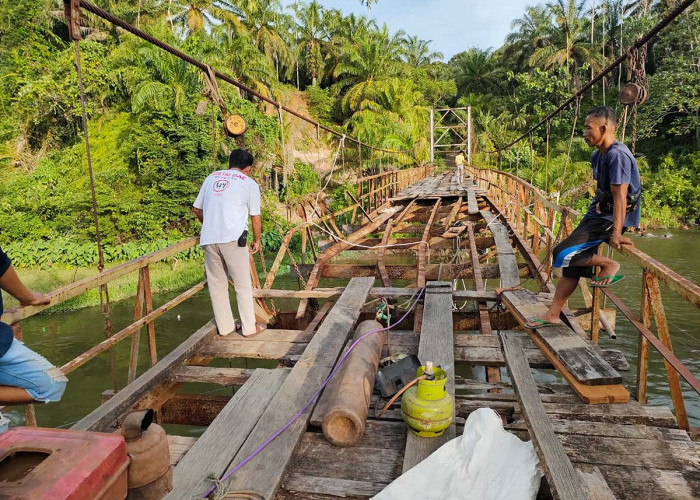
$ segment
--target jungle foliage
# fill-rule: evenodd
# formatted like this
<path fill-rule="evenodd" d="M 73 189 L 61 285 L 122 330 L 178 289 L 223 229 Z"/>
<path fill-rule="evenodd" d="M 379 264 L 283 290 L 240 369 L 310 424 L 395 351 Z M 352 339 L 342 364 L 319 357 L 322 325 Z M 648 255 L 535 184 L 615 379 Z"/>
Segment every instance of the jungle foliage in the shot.
<path fill-rule="evenodd" d="M 323 7 L 319 2 L 297 2 L 287 7 L 279 0 L 131 1 L 94 2 L 130 23 L 239 80 L 260 93 L 277 99 L 293 90 L 302 91 L 315 118 L 373 145 L 409 152 L 395 161 L 425 163 L 429 160 L 428 111 L 432 107 L 473 105 L 477 161 L 515 171 L 572 204 L 581 203 L 587 192 L 578 189 L 590 176 L 588 147 L 575 137 L 570 162 L 566 161 L 574 108 L 551 121 L 549 141 L 541 128 L 530 141 L 522 141 L 497 158 L 486 152 L 515 138 L 522 130 L 551 111 L 593 72 L 601 68 L 670 9 L 671 1 L 603 0 L 592 13 L 589 2 L 562 0 L 527 8 L 524 17 L 515 20 L 503 46 L 495 50 L 469 48 L 445 62 L 443 55 L 432 50 L 429 42 L 399 31 L 394 33 L 370 18 Z M 110 261 L 120 261 L 197 232 L 197 224 L 188 210 L 202 181 L 212 169 L 212 115 L 216 120 L 217 166 L 225 165 L 228 143 L 221 135 L 220 113 L 203 96 L 204 78 L 200 70 L 84 12 L 80 46 L 101 230 Z M 73 47 L 62 16 L 62 4 L 54 0 L 0 0 L 0 242 L 20 265 L 92 265 L 95 259 L 90 194 Z M 645 183 L 645 223 L 654 224 L 698 223 L 700 216 L 700 42 L 700 10 L 695 6 L 650 44 L 646 62 L 651 97 L 637 113 L 637 146 Z M 252 97 L 222 82 L 218 85 L 230 111 L 243 115 L 248 125 L 245 144 L 258 158 L 255 175 L 264 180 L 280 168 L 280 129 L 275 112 Z M 318 190 L 320 176 L 308 164 L 295 163 L 289 186 L 266 191 L 264 248 L 271 250 L 279 246 L 281 221 L 273 212 L 278 199 L 295 200 Z M 616 99 L 619 84 L 629 80 L 626 64 L 583 98 L 581 110 L 605 103 L 622 110 Z M 341 203 L 343 186 L 329 186 L 339 194 L 332 203 Z M 626 131 L 628 143 L 633 123 L 630 117 Z M 568 162 L 563 186 L 559 181 Z"/>

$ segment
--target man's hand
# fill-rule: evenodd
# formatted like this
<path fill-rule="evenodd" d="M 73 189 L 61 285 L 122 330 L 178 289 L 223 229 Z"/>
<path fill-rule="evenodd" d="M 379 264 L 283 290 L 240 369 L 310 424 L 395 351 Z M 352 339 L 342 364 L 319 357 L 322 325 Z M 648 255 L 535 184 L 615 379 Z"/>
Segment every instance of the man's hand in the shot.
<path fill-rule="evenodd" d="M 257 253 L 260 249 L 260 241 L 254 241 L 251 246 L 252 254 L 253 254 Z"/>
<path fill-rule="evenodd" d="M 25 297 L 20 300 L 20 304 L 23 306 L 36 306 L 49 304 L 51 299 L 46 295 L 42 293 L 38 292 L 31 292 Z"/>
<path fill-rule="evenodd" d="M 622 245 L 634 246 L 632 240 L 626 237 L 619 235 L 612 235 L 609 241 L 610 245 L 619 250 Z"/>

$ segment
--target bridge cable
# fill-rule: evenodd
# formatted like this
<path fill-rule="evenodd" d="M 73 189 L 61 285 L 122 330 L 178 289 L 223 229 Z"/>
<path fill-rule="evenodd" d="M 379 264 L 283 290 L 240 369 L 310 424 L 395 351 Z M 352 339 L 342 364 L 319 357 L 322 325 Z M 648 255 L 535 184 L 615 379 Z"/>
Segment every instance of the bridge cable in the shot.
<path fill-rule="evenodd" d="M 101 273 L 104 269 L 105 262 L 100 230 L 99 224 L 96 191 L 91 156 L 91 152 L 88 131 L 88 120 L 86 110 L 86 101 L 83 80 L 79 44 L 79 40 L 74 40 L 76 63 L 76 68 L 82 116 L 82 125 L 84 136 L 91 194 L 93 219 L 95 231 L 98 256 L 98 271 Z M 113 330 L 110 318 L 110 305 L 108 285 L 105 283 L 100 286 L 100 304 L 102 313 L 104 317 L 104 334 L 105 338 L 111 337 Z M 110 366 L 110 372 L 112 379 L 114 392 L 118 390 L 115 367 L 115 358 L 113 350 L 109 348 Z"/>

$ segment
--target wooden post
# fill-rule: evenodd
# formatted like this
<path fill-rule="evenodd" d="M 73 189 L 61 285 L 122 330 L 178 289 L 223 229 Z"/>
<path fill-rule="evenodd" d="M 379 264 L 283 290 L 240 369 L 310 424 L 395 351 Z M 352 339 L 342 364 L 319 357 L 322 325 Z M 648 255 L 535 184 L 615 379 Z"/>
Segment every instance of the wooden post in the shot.
<path fill-rule="evenodd" d="M 150 314 L 153 310 L 152 294 L 151 287 L 149 265 L 142 268 L 144 288 L 144 293 L 146 314 Z M 157 357 L 155 323 L 151 320 L 147 325 L 148 344 L 150 361 L 151 366 L 154 366 L 158 361 Z"/>
<path fill-rule="evenodd" d="M 546 246 L 547 250 L 546 263 L 546 271 L 549 275 L 552 265 L 552 261 L 553 239 L 548 231 L 546 234 Z M 553 209 L 549 208 L 544 210 L 547 215 L 547 226 L 550 230 L 553 228 L 555 219 L 555 213 L 556 213 Z"/>
<path fill-rule="evenodd" d="M 643 405 L 647 403 L 647 382 L 649 355 L 649 342 L 644 335 L 639 334 L 637 365 L 636 398 L 639 403 Z M 651 328 L 651 306 L 647 283 L 648 270 L 643 270 L 642 279 L 641 318 L 643 325 L 649 329 Z"/>
<path fill-rule="evenodd" d="M 139 353 L 140 335 L 142 329 L 138 329 L 131 337 L 131 346 L 128 370 L 127 379 L 127 384 L 131 383 L 136 377 Z M 136 295 L 136 299 L 134 311 L 134 321 L 137 321 L 142 318 L 143 314 L 144 298 L 143 268 L 139 268 L 139 272 Z"/>
<path fill-rule="evenodd" d="M 664 307 L 662 302 L 658 279 L 650 273 L 645 275 L 647 286 L 647 290 L 656 325 L 658 337 L 671 352 L 673 352 L 672 344 Z M 664 360 L 666 368 L 669 387 L 677 421 L 680 429 L 689 430 L 689 424 L 683 396 L 680 385 L 678 373 L 668 361 Z"/>

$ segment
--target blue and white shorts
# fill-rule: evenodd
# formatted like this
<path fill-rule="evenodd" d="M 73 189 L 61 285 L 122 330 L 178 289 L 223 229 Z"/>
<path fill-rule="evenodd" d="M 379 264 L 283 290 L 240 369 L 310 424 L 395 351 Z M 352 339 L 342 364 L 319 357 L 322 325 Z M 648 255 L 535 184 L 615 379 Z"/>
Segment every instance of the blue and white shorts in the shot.
<path fill-rule="evenodd" d="M 553 248 L 553 267 L 563 268 L 562 274 L 566 277 L 577 278 L 593 278 L 593 266 L 580 266 L 576 264 L 582 260 L 586 260 L 596 253 L 598 246 L 612 236 L 613 223 L 606 219 L 595 217 L 584 217 L 572 233 Z"/>
<path fill-rule="evenodd" d="M 28 348 L 20 341 L 14 338 L 11 346 L 5 354 L 0 357 L 0 385 L 5 386 L 19 387 L 25 389 L 34 400 L 40 402 L 56 402 L 60 400 L 65 390 L 68 379 L 61 371 L 42 356 Z"/>

